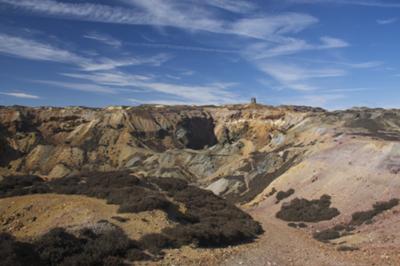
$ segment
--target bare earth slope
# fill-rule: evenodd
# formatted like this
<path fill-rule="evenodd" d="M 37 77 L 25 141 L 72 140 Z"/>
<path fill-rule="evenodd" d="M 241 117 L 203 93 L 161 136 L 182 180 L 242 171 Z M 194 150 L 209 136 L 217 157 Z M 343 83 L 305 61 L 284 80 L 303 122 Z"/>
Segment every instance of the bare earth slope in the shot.
<path fill-rule="evenodd" d="M 276 107 L 257 105 L 231 105 L 217 107 L 163 106 L 117 107 L 97 109 L 75 107 L 59 108 L 0 107 L 0 176 L 33 174 L 48 180 L 66 178 L 90 171 L 126 170 L 145 180 L 151 177 L 184 179 L 190 184 L 211 190 L 215 194 L 241 207 L 262 224 L 265 232 L 256 243 L 246 244 L 234 249 L 225 249 L 229 255 L 217 250 L 195 253 L 188 252 L 192 258 L 186 258 L 179 252 L 167 251 L 180 259 L 179 264 L 206 263 L 212 256 L 214 264 L 278 265 L 400 265 L 399 205 L 373 208 L 377 202 L 386 202 L 400 198 L 400 111 L 364 108 L 333 112 L 315 108 L 286 106 Z M 26 237 L 45 233 L 39 228 L 30 229 L 29 221 L 15 216 L 14 212 L 4 207 L 14 198 L 0 199 L 0 211 L 7 217 L 13 217 L 15 225 L 20 221 L 27 228 L 14 232 L 17 237 Z M 119 222 L 124 231 L 131 236 L 143 229 Z M 111 220 L 113 211 L 109 205 L 105 205 L 103 215 L 93 217 Z M 74 199 L 58 195 L 49 199 L 73 204 Z M 166 227 L 171 221 L 161 215 L 155 219 Z M 287 209 L 286 220 L 276 218 L 276 213 Z M 27 195 L 17 201 L 32 197 L 33 203 L 40 199 L 40 195 Z M 324 214 L 330 208 L 338 213 L 328 218 Z M 148 219 L 150 213 L 137 213 L 141 218 Z M 167 256 L 157 263 L 172 263 Z M 57 209 L 48 208 L 48 213 L 59 213 Z M 90 213 L 90 205 L 81 211 Z M 319 201 L 324 194 L 328 200 Z M 90 222 L 87 217 L 81 224 Z"/>

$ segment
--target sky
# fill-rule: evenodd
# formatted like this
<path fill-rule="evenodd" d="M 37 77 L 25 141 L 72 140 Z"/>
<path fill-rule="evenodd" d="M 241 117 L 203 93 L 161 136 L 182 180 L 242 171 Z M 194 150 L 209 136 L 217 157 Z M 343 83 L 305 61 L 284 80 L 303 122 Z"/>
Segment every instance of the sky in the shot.
<path fill-rule="evenodd" d="M 248 103 L 253 96 L 261 103 L 271 105 L 287 104 L 317 106 L 332 110 L 358 106 L 400 108 L 400 1 L 386 0 L 170 0 L 0 0 L 0 105 L 55 106 L 78 106 L 101 107 L 117 105 L 164 104 L 192 104 L 196 105 Z"/>

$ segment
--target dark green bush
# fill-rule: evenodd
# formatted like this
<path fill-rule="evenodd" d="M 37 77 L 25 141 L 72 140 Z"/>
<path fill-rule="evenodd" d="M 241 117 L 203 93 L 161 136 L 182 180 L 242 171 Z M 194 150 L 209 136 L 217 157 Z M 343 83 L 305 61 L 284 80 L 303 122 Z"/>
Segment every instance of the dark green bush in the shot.
<path fill-rule="evenodd" d="M 386 202 L 377 202 L 373 205 L 373 209 L 372 210 L 356 212 L 352 214 L 352 219 L 350 223 L 352 225 L 361 225 L 364 223 L 370 222 L 372 218 L 379 214 L 396 206 L 400 203 L 398 199 L 392 199 Z"/>
<path fill-rule="evenodd" d="M 34 244 L 36 252 L 39 254 L 41 259 L 49 265 L 55 265 L 59 264 L 67 257 L 80 253 L 86 241 L 79 239 L 68 233 L 62 228 L 55 228 L 43 236 L 38 240 Z"/>
<path fill-rule="evenodd" d="M 336 216 L 340 214 L 336 208 L 330 208 L 330 196 L 326 195 L 322 195 L 319 200 L 311 200 L 295 198 L 287 204 L 283 204 L 280 211 L 276 215 L 277 218 L 287 221 L 317 222 L 325 220 L 329 220 Z"/>
<path fill-rule="evenodd" d="M 13 177 L 20 180 L 7 179 L 3 185 L 4 190 L 0 197 L 12 195 L 43 193 L 50 193 L 83 195 L 107 200 L 107 203 L 119 205 L 119 212 L 126 212 L 133 213 L 158 209 L 166 212 L 169 218 L 178 223 L 175 227 L 164 229 L 162 234 L 149 234 L 139 240 L 135 247 L 127 247 L 133 244 L 119 232 L 115 238 L 109 234 L 95 235 L 89 230 L 82 232 L 79 238 L 70 235 L 60 229 L 45 236 L 36 245 L 41 248 L 39 253 L 44 260 L 73 265 L 79 265 L 79 261 L 84 262 L 88 265 L 100 265 L 104 259 L 117 263 L 116 258 L 125 256 L 127 250 L 132 250 L 129 254 L 134 258 L 149 258 L 142 250 L 147 250 L 155 254 L 160 254 L 160 249 L 180 246 L 193 243 L 203 247 L 225 246 L 250 241 L 263 232 L 262 227 L 247 214 L 234 205 L 208 191 L 189 185 L 183 180 L 171 178 L 140 178 L 133 176 L 128 172 L 110 172 L 106 173 L 86 173 L 81 176 L 67 177 L 46 182 L 38 178 Z M 186 212 L 182 213 L 177 205 L 170 198 L 186 207 Z M 80 253 L 73 248 L 83 248 L 85 253 Z M 64 256 L 66 260 L 61 261 Z"/>
<path fill-rule="evenodd" d="M 339 238 L 341 236 L 339 232 L 331 228 L 318 232 L 314 233 L 313 236 L 316 239 L 320 241 L 325 242 L 328 240 Z"/>
<path fill-rule="evenodd" d="M 303 223 L 297 223 L 297 224 L 292 222 L 287 224 L 289 227 L 298 228 L 306 228 L 307 226 L 307 224 Z"/>
<path fill-rule="evenodd" d="M 112 216 L 111 218 L 119 222 L 125 223 L 126 222 L 130 220 L 131 219 L 119 216 Z"/>
<path fill-rule="evenodd" d="M 153 233 L 152 234 L 148 234 L 143 236 L 139 241 L 140 245 L 145 249 L 154 254 L 158 254 L 162 249 L 167 248 L 171 248 L 175 246 L 173 240 L 169 237 L 163 234 Z"/>
<path fill-rule="evenodd" d="M 41 259 L 38 253 L 34 251 L 34 246 L 30 244 L 17 241 L 11 235 L 4 233 L 0 233 L 0 251 L 1 265 L 6 266 L 23 266 L 27 265 L 38 266 L 44 265 L 44 263 Z"/>
<path fill-rule="evenodd" d="M 286 191 L 279 191 L 276 195 L 277 202 L 275 203 L 279 203 L 282 200 L 292 195 L 293 193 L 294 195 L 295 190 L 293 189 L 289 189 L 289 190 L 285 192 Z"/>
<path fill-rule="evenodd" d="M 341 246 L 340 246 L 336 249 L 339 251 L 355 251 L 360 249 L 357 247 L 343 245 Z"/>

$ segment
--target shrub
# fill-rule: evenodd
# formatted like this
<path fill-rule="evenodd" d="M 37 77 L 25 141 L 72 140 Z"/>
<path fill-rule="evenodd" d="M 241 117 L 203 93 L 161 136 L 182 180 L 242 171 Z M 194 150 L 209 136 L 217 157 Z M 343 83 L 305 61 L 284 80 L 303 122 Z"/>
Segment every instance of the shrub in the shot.
<path fill-rule="evenodd" d="M 273 187 L 269 193 L 268 192 L 267 197 L 269 197 L 273 195 L 278 191 Z"/>
<path fill-rule="evenodd" d="M 152 233 L 153 234 L 148 234 L 143 236 L 139 241 L 140 244 L 143 249 L 146 249 L 153 254 L 159 254 L 161 250 L 165 248 L 174 247 L 173 240 L 164 234 Z"/>
<path fill-rule="evenodd" d="M 299 223 L 296 225 L 300 228 L 306 228 L 307 226 L 307 224 L 303 223 Z"/>
<path fill-rule="evenodd" d="M 341 236 L 339 232 L 331 228 L 318 232 L 314 233 L 313 236 L 316 239 L 320 241 L 325 242 L 328 240 L 339 238 Z"/>
<path fill-rule="evenodd" d="M 43 236 L 38 240 L 34 244 L 36 252 L 39 254 L 42 260 L 51 265 L 60 264 L 65 258 L 73 255 L 79 253 L 84 245 L 84 241 L 75 237 L 67 232 L 61 228 L 55 228 Z"/>
<path fill-rule="evenodd" d="M 293 222 L 286 224 L 290 227 L 297 228 L 297 224 L 295 223 L 291 223 Z"/>
<path fill-rule="evenodd" d="M 151 256 L 150 256 L 142 251 L 142 250 L 135 248 L 133 248 L 128 250 L 125 256 L 125 258 L 131 261 L 141 261 L 150 260 L 151 258 Z"/>
<path fill-rule="evenodd" d="M 292 195 L 293 193 L 294 195 L 295 190 L 293 189 L 289 189 L 289 190 L 285 192 L 286 191 L 279 191 L 276 195 L 277 202 L 275 203 L 279 203 L 282 200 Z"/>
<path fill-rule="evenodd" d="M 129 258 L 133 260 L 139 257 L 139 249 L 136 242 L 129 239 L 120 228 L 112 224 L 106 224 L 105 228 L 109 228 L 96 234 L 91 228 L 85 228 L 81 230 L 77 237 L 60 228 L 54 229 L 44 235 L 33 243 L 34 250 L 37 252 L 44 263 L 43 265 L 124 265 L 123 259 L 131 249 L 137 254 L 134 257 L 132 252 Z M 143 254 L 140 258 L 145 258 Z"/>
<path fill-rule="evenodd" d="M 303 223 L 299 223 L 297 224 L 292 222 L 287 224 L 289 227 L 298 228 L 306 228 L 307 226 L 307 224 Z"/>
<path fill-rule="evenodd" d="M 35 189 L 39 191 L 44 191 L 42 192 L 47 193 L 49 189 L 45 185 L 41 185 L 43 180 L 37 176 L 29 175 L 24 176 L 6 176 L 0 183 L 0 197 L 21 196 L 19 195 L 35 194 Z"/>
<path fill-rule="evenodd" d="M 360 249 L 357 247 L 343 245 L 341 246 L 340 246 L 336 249 L 339 251 L 355 251 Z"/>
<path fill-rule="evenodd" d="M 111 218 L 119 222 L 124 223 L 130 220 L 131 219 L 119 216 L 112 216 Z"/>
<path fill-rule="evenodd" d="M 352 214 L 352 219 L 350 223 L 352 225 L 361 225 L 364 223 L 371 222 L 371 219 L 377 215 L 398 205 L 400 200 L 396 199 L 392 199 L 386 202 L 377 202 L 373 205 L 373 209 L 372 210 L 356 212 Z"/>
<path fill-rule="evenodd" d="M 0 251 L 1 265 L 6 266 L 23 266 L 25 265 L 40 266 L 44 263 L 39 256 L 35 251 L 33 245 L 16 241 L 11 235 L 4 233 L 0 233 Z"/>
<path fill-rule="evenodd" d="M 325 220 L 329 220 L 341 213 L 335 208 L 330 208 L 330 196 L 326 195 L 322 195 L 319 200 L 311 200 L 295 198 L 291 202 L 287 204 L 283 204 L 280 211 L 276 215 L 277 218 L 287 221 L 317 222 Z"/>
<path fill-rule="evenodd" d="M 116 262 L 115 257 L 122 257 L 126 255 L 128 250 L 132 250 L 129 254 L 134 258 L 147 258 L 146 254 L 140 251 L 147 250 L 154 254 L 160 254 L 161 249 L 180 246 L 192 243 L 204 247 L 213 246 L 225 246 L 253 240 L 263 232 L 262 227 L 247 214 L 234 205 L 208 191 L 189 185 L 183 180 L 171 178 L 140 178 L 133 176 L 128 172 L 120 172 L 96 173 L 86 173 L 79 176 L 67 177 L 46 182 L 38 178 L 32 178 L 16 177 L 17 180 L 6 180 L 6 185 L 0 182 L 6 189 L 6 194 L 0 194 L 0 198 L 9 195 L 43 193 L 74 194 L 98 198 L 107 200 L 107 203 L 119 205 L 118 212 L 134 213 L 159 209 L 167 213 L 169 219 L 178 223 L 175 227 L 164 229 L 161 234 L 153 234 L 145 235 L 135 244 L 120 232 L 114 228 L 115 236 L 93 230 L 83 230 L 78 238 L 60 229 L 50 232 L 36 243 L 43 260 L 74 265 L 79 265 L 80 261 L 87 265 L 101 264 L 103 259 L 110 257 L 109 261 Z M 173 202 L 169 198 L 185 206 L 185 213 L 181 212 L 179 206 Z M 83 253 L 76 251 L 78 247 L 84 249 Z M 118 216 L 112 218 L 122 221 Z M 61 261 L 61 257 L 65 257 L 65 261 Z M 24 186 L 29 184 L 29 190 Z"/>

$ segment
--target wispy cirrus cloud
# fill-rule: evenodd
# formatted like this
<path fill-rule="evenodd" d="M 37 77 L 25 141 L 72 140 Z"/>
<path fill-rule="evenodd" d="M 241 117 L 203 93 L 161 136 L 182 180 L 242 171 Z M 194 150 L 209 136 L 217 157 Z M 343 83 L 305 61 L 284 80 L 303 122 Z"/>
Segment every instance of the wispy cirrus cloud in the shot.
<path fill-rule="evenodd" d="M 0 92 L 0 94 L 9 96 L 18 98 L 29 99 L 40 99 L 40 97 L 36 95 L 20 92 Z"/>
<path fill-rule="evenodd" d="M 75 65 L 86 71 L 90 71 L 109 70 L 124 66 L 137 65 L 146 65 L 159 66 L 171 58 L 170 56 L 165 54 L 160 54 L 147 58 L 131 57 L 120 59 L 114 59 L 103 57 L 89 58 L 67 50 L 55 46 L 31 39 L 0 33 L 0 53 L 7 55 L 31 60 L 46 61 Z"/>
<path fill-rule="evenodd" d="M 306 41 L 301 39 L 291 38 L 287 38 L 280 43 L 275 45 L 271 45 L 270 43 L 263 43 L 259 42 L 248 46 L 244 52 L 245 57 L 255 60 L 280 56 L 285 55 L 289 55 L 312 50 L 323 50 L 339 48 L 344 48 L 349 46 L 349 44 L 343 40 L 326 36 L 320 38 L 321 43 L 317 44 L 311 44 Z"/>
<path fill-rule="evenodd" d="M 48 0 L 21 0 L 17 1 L 9 0 L 0 0 L 0 3 L 19 9 L 26 10 L 35 14 L 59 18 L 110 23 L 138 25 L 145 25 L 180 28 L 185 30 L 194 31 L 205 31 L 213 33 L 230 34 L 262 39 L 276 39 L 276 35 L 299 32 L 310 25 L 319 21 L 314 17 L 306 14 L 294 13 L 286 13 L 275 15 L 268 15 L 260 14 L 255 17 L 238 18 L 229 20 L 223 19 L 217 16 L 214 12 L 210 12 L 203 4 L 194 5 L 191 1 L 186 2 L 174 0 L 170 1 L 152 0 L 124 0 L 133 7 L 131 8 L 88 3 L 71 3 Z M 228 1 L 211 1 L 214 5 L 219 5 L 228 9 Z M 230 6 L 235 6 L 231 2 Z"/>
<path fill-rule="evenodd" d="M 385 63 L 381 61 L 375 61 L 355 62 L 340 61 L 334 60 L 313 59 L 307 58 L 297 57 L 293 57 L 291 58 L 295 61 L 299 61 L 318 64 L 329 65 L 334 65 L 352 69 L 363 69 L 376 68 L 381 66 Z"/>
<path fill-rule="evenodd" d="M 258 8 L 257 7 L 253 2 L 240 0 L 231 1 L 229 0 L 194 0 L 193 2 L 201 3 L 221 9 L 235 13 L 246 13 L 254 11 Z"/>
<path fill-rule="evenodd" d="M 33 40 L 15 36 L 0 33 L 0 53 L 13 56 L 32 60 L 47 61 L 59 62 L 66 63 L 71 63 L 76 64 L 87 60 L 76 54 L 63 49 L 58 48 L 44 43 Z"/>
<path fill-rule="evenodd" d="M 61 87 L 66 89 L 79 91 L 97 93 L 115 94 L 119 91 L 117 89 L 110 87 L 93 84 L 86 83 L 70 82 L 59 81 L 47 80 L 32 80 L 32 82 L 52 86 Z"/>
<path fill-rule="evenodd" d="M 296 99 L 289 99 L 287 100 L 290 104 L 312 106 L 326 106 L 330 103 L 332 102 L 336 102 L 338 100 L 346 98 L 346 95 L 341 93 L 320 93 L 316 94 L 309 94 L 303 95 L 299 97 L 296 97 Z"/>
<path fill-rule="evenodd" d="M 88 33 L 84 37 L 113 47 L 130 46 L 143 46 L 147 48 L 183 50 L 227 54 L 239 54 L 282 88 L 286 88 L 306 93 L 320 89 L 312 81 L 318 79 L 340 77 L 346 75 L 351 68 L 369 68 L 377 66 L 377 62 L 372 61 L 356 63 L 315 62 L 319 66 L 299 64 L 289 55 L 293 55 L 311 51 L 325 51 L 350 47 L 349 43 L 342 39 L 330 36 L 313 36 L 313 42 L 301 36 L 302 31 L 312 28 L 319 23 L 319 19 L 309 14 L 292 12 L 270 13 L 261 13 L 254 1 L 200 0 L 181 1 L 177 0 L 121 0 L 125 4 L 118 6 L 118 1 L 112 5 L 89 3 L 83 3 L 59 0 L 0 0 L 1 3 L 30 14 L 49 17 L 106 23 L 153 26 L 158 27 L 173 27 L 192 33 L 202 32 L 234 35 L 234 40 L 240 40 L 234 50 L 222 48 L 204 47 L 159 43 L 152 39 L 149 43 L 135 43 L 123 42 L 109 36 L 95 32 Z M 59 58 L 66 58 L 62 62 L 72 64 L 87 72 L 81 73 L 75 72 L 63 73 L 64 77 L 72 79 L 74 82 L 65 82 L 41 81 L 53 86 L 99 93 L 118 93 L 124 90 L 138 89 L 166 96 L 171 104 L 179 102 L 200 104 L 238 102 L 237 96 L 229 89 L 237 84 L 221 83 L 185 84 L 168 73 L 161 76 L 171 78 L 166 81 L 159 77 L 116 71 L 120 67 L 132 65 L 161 65 L 169 59 L 169 55 L 162 54 L 147 58 L 106 58 L 98 56 L 89 57 L 68 51 L 63 51 L 69 53 L 63 57 L 47 56 L 47 60 L 58 62 Z M 10 49 L 3 53 L 26 58 L 31 55 L 23 56 L 15 51 L 10 53 Z M 51 46 L 49 47 L 59 52 L 64 50 Z M 314 1 L 296 1 L 291 2 L 310 3 Z M 227 16 L 221 16 L 227 12 L 232 12 Z M 43 60 L 38 57 L 29 59 Z"/>
<path fill-rule="evenodd" d="M 370 7 L 392 8 L 400 8 L 400 3 L 394 1 L 376 0 L 285 0 L 285 1 L 290 3 L 309 4 L 329 4 L 350 5 L 354 5 Z"/>
<path fill-rule="evenodd" d="M 338 77 L 346 75 L 346 71 L 342 69 L 330 68 L 320 68 L 316 69 L 300 67 L 294 64 L 278 62 L 268 62 L 264 63 L 260 63 L 259 67 L 262 71 L 270 76 L 280 83 L 282 87 L 300 91 L 310 91 L 318 89 L 318 88 L 310 84 L 307 82 L 313 79 L 327 78 Z"/>
<path fill-rule="evenodd" d="M 375 21 L 380 25 L 383 25 L 392 24 L 396 22 L 397 22 L 398 19 L 396 18 L 390 18 L 386 19 L 379 19 Z"/>
<path fill-rule="evenodd" d="M 111 46 L 115 48 L 118 48 L 122 46 L 122 42 L 119 40 L 109 35 L 101 33 L 95 32 L 89 32 L 83 36 L 84 38 L 94 40 L 107 45 Z"/>
<path fill-rule="evenodd" d="M 189 105 L 196 104 L 196 102 L 189 102 L 182 100 L 163 99 L 149 100 L 144 100 L 132 98 L 129 98 L 128 101 L 134 104 L 149 104 L 168 105 Z"/>
<path fill-rule="evenodd" d="M 213 103 L 218 104 L 222 103 L 235 102 L 239 100 L 237 95 L 233 93 L 229 90 L 230 88 L 239 85 L 231 82 L 217 82 L 205 84 L 181 84 L 159 81 L 156 77 L 131 74 L 119 71 L 107 71 L 105 72 L 92 72 L 83 74 L 79 73 L 63 73 L 64 76 L 91 83 L 83 83 L 86 84 L 93 84 L 97 86 L 110 88 L 115 91 L 135 89 L 140 89 L 144 91 L 148 91 L 160 93 L 170 97 L 174 97 L 176 100 L 183 101 L 194 104 L 209 104 Z M 65 84 L 58 84 L 51 81 L 46 83 L 65 87 Z"/>
<path fill-rule="evenodd" d="M 231 33 L 235 33 L 241 35 L 255 38 L 266 39 L 273 42 L 280 42 L 281 40 L 280 35 L 284 34 L 293 33 L 297 33 L 301 31 L 318 22 L 318 19 L 312 16 L 307 14 L 295 13 L 281 13 L 281 14 L 255 18 L 246 18 L 236 21 L 230 25 L 226 30 Z"/>
<path fill-rule="evenodd" d="M 238 50 L 227 49 L 217 48 L 203 47 L 197 46 L 179 45 L 163 43 L 134 43 L 130 42 L 125 45 L 130 46 L 134 46 L 159 49 L 161 48 L 166 49 L 185 51 L 204 52 L 231 54 L 236 54 L 241 52 Z"/>

